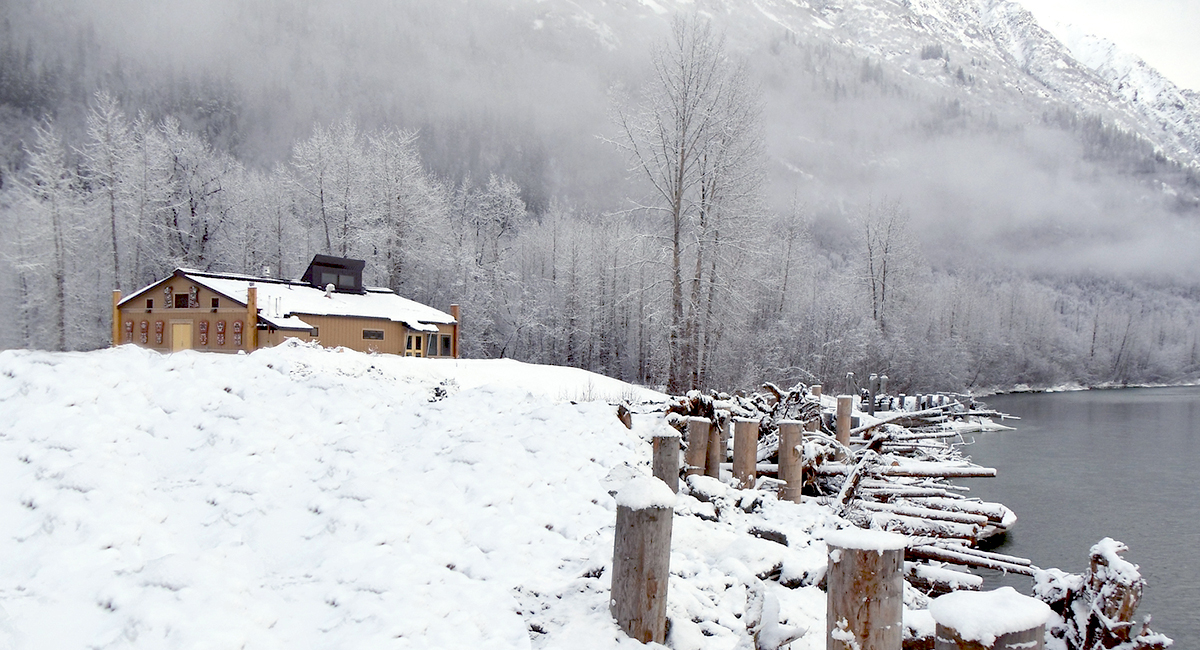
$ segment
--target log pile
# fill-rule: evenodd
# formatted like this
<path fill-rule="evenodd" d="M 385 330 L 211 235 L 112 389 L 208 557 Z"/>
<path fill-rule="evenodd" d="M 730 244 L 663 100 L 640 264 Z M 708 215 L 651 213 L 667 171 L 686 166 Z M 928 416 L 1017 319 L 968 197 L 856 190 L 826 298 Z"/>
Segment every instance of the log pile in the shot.
<path fill-rule="evenodd" d="M 1136 567 L 1119 557 L 1125 546 L 1107 539 L 1093 547 L 1091 569 L 1082 577 L 1053 569 L 1041 570 L 1028 559 L 985 550 L 1015 522 L 1015 514 L 1003 505 L 968 497 L 969 489 L 949 482 L 955 478 L 995 477 L 997 470 L 977 465 L 961 453 L 962 432 L 971 430 L 970 418 L 1008 418 L 971 400 L 932 396 L 900 398 L 877 397 L 878 418 L 855 412 L 858 422 L 850 428 L 849 445 L 839 442 L 834 429 L 836 396 L 824 396 L 802 384 L 785 391 L 766 383 L 764 392 L 746 396 L 694 391 L 670 401 L 667 421 L 684 433 L 694 432 L 687 444 L 706 447 L 706 471 L 731 470 L 730 433 L 734 419 L 759 420 L 757 464 L 760 485 L 786 485 L 772 475 L 779 467 L 779 421 L 804 422 L 800 448 L 804 481 L 801 498 L 827 503 L 837 514 L 860 527 L 902 533 L 911 539 L 905 551 L 904 578 L 911 586 L 928 595 L 980 589 L 984 579 L 968 570 L 975 568 L 1029 576 L 1034 580 L 1034 596 L 1046 602 L 1057 615 L 1057 623 L 1046 630 L 1068 650 L 1165 650 L 1172 641 L 1135 622 L 1134 614 L 1144 586 Z M 903 404 L 910 410 L 888 411 Z"/>
<path fill-rule="evenodd" d="M 1003 414 L 981 408 L 975 403 L 936 397 L 909 398 L 906 402 L 925 407 L 918 410 L 879 413 L 879 419 L 856 413 L 860 422 L 850 430 L 850 445 L 839 444 L 833 429 L 834 396 L 821 397 L 802 383 L 786 391 L 766 383 L 761 394 L 739 395 L 693 391 L 673 399 L 667 407 L 668 421 L 686 435 L 688 418 L 706 418 L 722 433 L 695 444 L 719 440 L 721 461 L 728 467 L 730 459 L 727 443 L 733 418 L 759 419 L 758 472 L 770 475 L 777 468 L 779 439 L 778 422 L 788 420 L 806 422 L 802 448 L 805 497 L 818 499 L 831 505 L 837 513 L 860 527 L 901 533 L 913 538 L 906 575 L 912 585 L 928 593 L 942 593 L 953 588 L 978 588 L 978 577 L 947 567 L 951 566 L 991 569 L 1028 575 L 1037 570 L 1028 559 L 980 551 L 979 546 L 1004 533 L 1016 518 L 1005 506 L 968 497 L 967 489 L 949 482 L 955 478 L 996 476 L 996 470 L 974 464 L 959 452 L 960 434 L 947 424 L 977 416 L 1001 418 Z M 881 397 L 879 404 L 885 407 L 899 402 Z"/>

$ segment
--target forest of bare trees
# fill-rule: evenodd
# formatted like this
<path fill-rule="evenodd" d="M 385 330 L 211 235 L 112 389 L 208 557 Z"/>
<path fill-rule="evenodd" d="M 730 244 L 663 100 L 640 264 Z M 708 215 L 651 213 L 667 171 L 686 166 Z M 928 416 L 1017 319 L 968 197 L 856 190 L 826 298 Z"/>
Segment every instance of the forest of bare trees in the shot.
<path fill-rule="evenodd" d="M 179 267 L 296 277 L 315 252 L 366 259 L 365 281 L 443 309 L 453 302 L 463 305 L 462 353 L 474 357 L 504 357 L 577 366 L 678 392 L 695 387 L 751 387 L 764 380 L 839 385 L 847 372 L 888 374 L 897 390 L 973 389 L 1030 385 L 1175 382 L 1200 376 L 1200 295 L 1186 283 L 1082 273 L 1046 274 L 927 259 L 928 242 L 964 240 L 970 231 L 927 233 L 921 204 L 865 192 L 832 208 L 798 193 L 785 208 L 774 207 L 767 194 L 766 104 L 755 76 L 706 21 L 677 19 L 670 34 L 653 48 L 647 82 L 611 98 L 612 127 L 602 139 L 628 166 L 620 201 L 598 207 L 518 175 L 432 165 L 424 131 L 365 125 L 351 117 L 316 122 L 277 164 L 251 163 L 169 110 L 154 118 L 134 101 L 98 91 L 88 95 L 80 118 L 65 126 L 31 94 L 27 106 L 5 105 L 30 119 L 17 151 L 6 150 L 0 195 L 0 346 L 84 350 L 107 346 L 110 290 L 135 290 Z"/>

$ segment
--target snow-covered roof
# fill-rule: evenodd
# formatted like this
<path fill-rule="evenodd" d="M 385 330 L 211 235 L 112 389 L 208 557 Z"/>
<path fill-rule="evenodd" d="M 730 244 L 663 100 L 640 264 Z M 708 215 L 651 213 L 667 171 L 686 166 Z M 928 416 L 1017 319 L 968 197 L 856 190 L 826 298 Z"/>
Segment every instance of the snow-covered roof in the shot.
<path fill-rule="evenodd" d="M 437 332 L 436 324 L 452 324 L 456 321 L 451 315 L 423 304 L 402 297 L 387 289 L 370 287 L 363 293 L 332 292 L 327 296 L 325 291 L 302 282 L 233 274 L 204 272 L 190 269 L 178 269 L 175 274 L 243 305 L 248 302 L 248 288 L 253 284 L 257 289 L 257 301 L 260 319 L 279 329 L 289 330 L 307 330 L 313 327 L 302 319 L 305 315 L 377 318 L 402 323 L 412 331 Z M 123 305 L 163 282 L 159 281 L 134 293 L 120 302 Z"/>

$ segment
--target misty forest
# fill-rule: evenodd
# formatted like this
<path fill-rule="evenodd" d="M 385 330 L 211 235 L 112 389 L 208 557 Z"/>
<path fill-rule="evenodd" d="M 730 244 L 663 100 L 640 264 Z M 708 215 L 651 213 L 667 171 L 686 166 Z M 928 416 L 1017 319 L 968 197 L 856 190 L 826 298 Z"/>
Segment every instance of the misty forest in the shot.
<path fill-rule="evenodd" d="M 1172 148 L 1124 121 L 1039 89 L 1032 72 L 1011 61 L 984 58 L 918 29 L 884 55 L 842 39 L 764 19 L 731 0 L 670 12 L 634 2 L 243 2 L 183 3 L 173 12 L 152 3 L 12 0 L 0 10 L 0 347 L 87 350 L 109 345 L 111 290 L 134 291 L 180 267 L 297 278 L 315 252 L 367 260 L 365 281 L 441 309 L 462 305 L 462 354 L 575 366 L 669 390 L 752 387 L 763 381 L 841 385 L 847 372 L 888 374 L 897 391 L 1182 382 L 1200 378 L 1199 149 Z M 827 1 L 800 17 L 839 17 L 837 3 Z"/>

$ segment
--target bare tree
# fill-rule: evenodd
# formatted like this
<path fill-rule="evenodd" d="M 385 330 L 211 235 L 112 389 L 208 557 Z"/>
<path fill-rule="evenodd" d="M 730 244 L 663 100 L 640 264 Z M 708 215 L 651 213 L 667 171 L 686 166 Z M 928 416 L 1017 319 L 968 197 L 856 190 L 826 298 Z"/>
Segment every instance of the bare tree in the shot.
<path fill-rule="evenodd" d="M 758 182 L 746 183 L 758 158 L 757 139 L 758 104 L 755 93 L 746 91 L 744 70 L 728 62 L 722 38 L 714 34 L 709 23 L 695 14 L 673 20 L 671 40 L 653 52 L 653 76 L 636 107 L 616 107 L 616 118 L 623 138 L 618 143 L 632 163 L 632 171 L 650 184 L 653 199 L 642 208 L 663 216 L 668 225 L 670 306 L 668 338 L 668 390 L 678 393 L 699 382 L 699 346 L 705 269 L 712 264 L 710 247 L 720 242 L 720 208 L 730 205 L 734 194 L 754 194 Z M 696 271 L 685 279 L 684 259 L 692 254 Z M 685 297 L 684 284 L 691 279 L 689 295 Z"/>
<path fill-rule="evenodd" d="M 880 205 L 869 204 L 858 222 L 863 238 L 862 280 L 870 301 L 872 318 L 883 332 L 887 333 L 887 317 L 903 283 L 910 277 L 916 262 L 916 250 L 908 230 L 908 214 L 897 202 L 886 202 Z"/>

